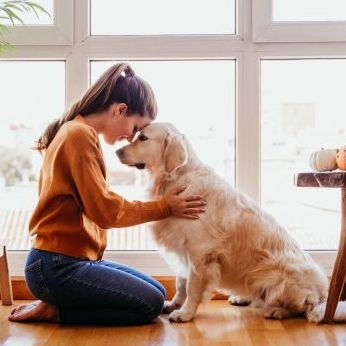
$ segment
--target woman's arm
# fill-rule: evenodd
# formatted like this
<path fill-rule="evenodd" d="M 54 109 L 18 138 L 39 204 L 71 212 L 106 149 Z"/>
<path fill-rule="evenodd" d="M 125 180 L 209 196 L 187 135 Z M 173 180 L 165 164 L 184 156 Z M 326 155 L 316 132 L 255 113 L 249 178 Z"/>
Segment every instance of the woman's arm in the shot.
<path fill-rule="evenodd" d="M 105 166 L 97 135 L 93 130 L 83 126 L 71 130 L 66 138 L 62 155 L 73 186 L 75 191 L 75 196 L 78 200 L 85 215 L 99 226 L 103 228 L 124 227 L 161 219 L 165 218 L 171 215 L 170 201 L 165 198 L 155 201 L 150 201 L 146 202 L 136 201 L 131 202 L 119 195 L 109 190 L 106 180 L 106 173 Z"/>

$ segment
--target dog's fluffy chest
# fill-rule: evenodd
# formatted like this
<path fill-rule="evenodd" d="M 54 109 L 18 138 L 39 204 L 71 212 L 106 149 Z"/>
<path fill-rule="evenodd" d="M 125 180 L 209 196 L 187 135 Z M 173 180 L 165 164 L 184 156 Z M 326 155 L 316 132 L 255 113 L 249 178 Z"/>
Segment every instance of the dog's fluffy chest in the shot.
<path fill-rule="evenodd" d="M 178 219 L 174 218 L 157 221 L 152 225 L 152 231 L 154 239 L 159 246 L 180 254 L 186 253 L 186 247 L 187 239 L 185 233 L 185 228 Z"/>
<path fill-rule="evenodd" d="M 187 277 L 188 273 L 188 264 L 187 239 L 185 235 L 185 231 L 183 227 L 178 227 L 179 221 L 176 219 L 167 219 L 165 220 L 157 221 L 153 224 L 152 229 L 153 238 L 159 247 L 160 251 L 165 259 L 172 269 L 178 274 L 183 277 Z"/>
<path fill-rule="evenodd" d="M 166 219 L 154 222 L 151 226 L 154 240 L 158 245 L 164 257 L 173 269 L 179 273 L 179 275 L 184 276 L 188 269 L 190 264 L 200 260 L 196 258 L 196 253 L 199 253 L 198 248 L 202 244 L 208 244 L 208 232 L 205 228 L 205 224 L 200 220 L 190 220 L 182 218 L 171 217 Z M 170 176 L 164 175 L 155 178 L 151 197 L 158 198 L 174 188 L 184 185 L 188 188 L 182 193 L 185 195 L 201 195 L 201 189 L 204 182 L 202 178 L 198 179 L 200 181 L 196 185 L 196 176 L 192 173 L 188 173 L 172 179 Z"/>
<path fill-rule="evenodd" d="M 184 219 L 181 218 L 172 217 L 158 221 L 152 224 L 152 230 L 154 238 L 158 245 L 181 255 L 186 252 L 186 246 L 188 239 L 188 234 L 187 223 L 192 221 Z M 153 187 L 152 194 L 155 199 L 165 194 L 172 189 L 184 185 L 189 185 L 189 176 L 182 176 L 177 179 L 173 180 L 172 177 L 163 175 L 161 178 L 157 178 Z M 183 192 L 187 193 L 191 194 L 190 188 Z M 193 194 L 197 194 L 194 190 Z"/>

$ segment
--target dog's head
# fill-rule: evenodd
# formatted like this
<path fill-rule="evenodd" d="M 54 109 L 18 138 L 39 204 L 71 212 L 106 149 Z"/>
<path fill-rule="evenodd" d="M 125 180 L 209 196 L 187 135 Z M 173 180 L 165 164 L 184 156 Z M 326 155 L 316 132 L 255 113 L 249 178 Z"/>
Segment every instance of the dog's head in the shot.
<path fill-rule="evenodd" d="M 171 173 L 187 163 L 188 155 L 183 135 L 178 132 L 174 126 L 168 123 L 154 123 L 144 128 L 138 135 L 133 143 L 127 145 L 116 151 L 116 153 L 120 161 L 124 164 L 142 169 L 146 168 L 152 171 L 164 170 L 166 172 Z"/>

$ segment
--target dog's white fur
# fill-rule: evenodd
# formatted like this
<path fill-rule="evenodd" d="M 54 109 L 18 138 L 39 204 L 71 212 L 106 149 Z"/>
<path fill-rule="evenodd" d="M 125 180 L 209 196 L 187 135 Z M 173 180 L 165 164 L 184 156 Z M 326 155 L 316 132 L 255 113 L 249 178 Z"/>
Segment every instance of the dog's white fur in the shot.
<path fill-rule="evenodd" d="M 207 210 L 197 221 L 172 217 L 153 223 L 153 232 L 155 240 L 165 253 L 165 257 L 177 272 L 176 293 L 172 301 L 165 305 L 164 312 L 170 313 L 169 320 L 182 322 L 191 320 L 203 298 L 214 289 L 222 289 L 240 296 L 230 298 L 230 302 L 242 305 L 250 301 L 257 306 L 262 308 L 265 317 L 279 319 L 305 313 L 310 321 L 319 322 L 323 319 L 327 294 L 327 278 L 323 272 L 310 257 L 275 219 L 261 208 L 258 203 L 233 188 L 199 160 L 188 141 L 169 123 L 154 123 L 143 129 L 141 137 L 117 152 L 121 162 L 128 165 L 145 164 L 153 180 L 152 197 L 160 197 L 172 188 L 184 185 L 188 187 L 183 194 L 200 194 L 207 200 Z M 341 320 L 346 317 L 338 308 L 336 319 Z"/>

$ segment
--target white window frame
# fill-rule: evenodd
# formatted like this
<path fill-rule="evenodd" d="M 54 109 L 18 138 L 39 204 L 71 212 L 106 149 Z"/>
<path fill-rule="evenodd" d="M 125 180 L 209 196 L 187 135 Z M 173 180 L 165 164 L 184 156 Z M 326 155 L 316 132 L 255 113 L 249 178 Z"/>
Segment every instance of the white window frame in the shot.
<path fill-rule="evenodd" d="M 90 75 L 90 61 L 99 59 L 124 60 L 227 59 L 236 59 L 236 84 L 236 186 L 256 200 L 260 200 L 260 70 L 260 60 L 271 58 L 320 58 L 335 57 L 346 58 L 346 44 L 336 43 L 257 43 L 252 40 L 251 0 L 239 0 L 237 4 L 238 11 L 237 20 L 237 35 L 155 36 L 89 37 L 88 20 L 88 0 L 68 0 L 74 3 L 74 43 L 60 46 L 41 46 L 29 45 L 16 47 L 15 58 L 24 60 L 29 59 L 61 59 L 66 61 L 66 100 L 67 106 L 82 95 L 89 85 Z M 167 264 L 156 251 L 107 251 L 104 258 L 133 266 L 151 275 L 174 275 Z M 9 251 L 10 274 L 14 276 L 23 276 L 27 251 Z M 335 260 L 336 251 L 309 251 L 315 260 L 330 274 Z M 8 60 L 14 57 L 10 55 L 2 58 Z"/>
<path fill-rule="evenodd" d="M 14 45 L 73 45 L 73 30 L 74 2 L 70 0 L 54 0 L 54 21 L 52 25 L 8 25 L 9 31 L 11 31 L 3 35 L 4 40 L 9 42 Z"/>
<path fill-rule="evenodd" d="M 310 22 L 306 21 L 288 22 L 277 22 L 272 20 L 272 7 L 273 0 L 252 0 L 252 21 L 253 25 L 252 30 L 252 37 L 254 42 L 341 42 L 346 41 L 346 21 L 332 21 Z"/>

